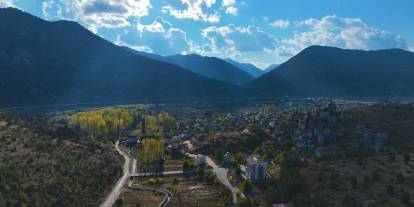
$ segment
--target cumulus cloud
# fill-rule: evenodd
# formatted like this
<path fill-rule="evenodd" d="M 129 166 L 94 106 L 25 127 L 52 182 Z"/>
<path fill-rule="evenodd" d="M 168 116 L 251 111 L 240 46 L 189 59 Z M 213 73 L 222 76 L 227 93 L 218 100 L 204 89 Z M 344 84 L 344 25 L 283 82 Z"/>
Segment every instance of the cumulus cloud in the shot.
<path fill-rule="evenodd" d="M 0 8 L 13 7 L 15 7 L 14 4 L 13 0 L 0 0 Z"/>
<path fill-rule="evenodd" d="M 276 20 L 272 22 L 271 21 L 270 26 L 283 29 L 288 28 L 290 25 L 290 21 L 288 20 Z"/>
<path fill-rule="evenodd" d="M 123 34 L 119 34 L 116 43 L 119 45 L 124 45 L 142 51 L 151 52 L 157 54 L 166 55 L 170 55 L 180 53 L 187 53 L 196 52 L 198 46 L 192 41 L 188 38 L 186 32 L 180 29 L 175 27 L 169 22 L 165 20 L 161 17 L 157 17 L 152 24 L 143 24 L 139 23 L 135 26 L 135 30 L 128 30 L 128 32 Z"/>
<path fill-rule="evenodd" d="M 223 0 L 222 2 L 222 6 L 224 9 L 226 14 L 228 14 L 236 16 L 238 14 L 238 10 L 235 6 L 236 2 L 236 0 Z"/>
<path fill-rule="evenodd" d="M 223 0 L 222 3 L 223 7 L 231 6 L 235 4 L 236 2 L 236 0 Z"/>
<path fill-rule="evenodd" d="M 129 19 L 132 18 L 139 18 L 145 16 L 147 16 L 151 7 L 150 0 L 77 0 L 63 1 L 47 0 L 42 5 L 42 10 L 45 17 L 51 16 L 50 11 L 52 7 L 57 7 L 57 12 L 56 16 L 60 16 L 62 18 L 74 20 L 84 24 L 91 30 L 96 32 L 100 28 L 119 28 L 131 26 Z M 63 7 L 66 11 L 61 11 Z"/>
<path fill-rule="evenodd" d="M 236 56 L 248 52 L 264 52 L 268 51 L 275 50 L 277 42 L 276 38 L 272 35 L 263 31 L 259 28 L 255 26 L 240 27 L 230 24 L 230 25 L 219 27 L 214 26 L 203 29 L 201 33 L 203 37 L 209 42 L 209 46 L 212 52 L 228 54 L 232 56 Z"/>
<path fill-rule="evenodd" d="M 390 48 L 396 48 L 407 49 L 407 43 L 402 37 L 393 35 L 389 32 L 372 27 L 369 26 L 360 19 L 356 18 L 342 18 L 335 16 L 327 16 L 320 19 L 311 18 L 300 22 L 295 26 L 303 31 L 297 32 L 290 38 L 284 40 L 284 42 L 290 45 L 295 46 L 301 49 L 311 45 L 321 45 L 341 47 L 341 48 L 370 50 Z"/>
<path fill-rule="evenodd" d="M 230 6 L 231 7 L 227 7 L 225 12 L 228 14 L 230 14 L 236 16 L 238 12 L 238 9 L 236 7 Z"/>
<path fill-rule="evenodd" d="M 170 5 L 165 6 L 162 8 L 162 12 L 167 13 L 168 13 L 176 18 L 181 19 L 191 19 L 196 21 L 200 21 L 213 23 L 218 22 L 220 21 L 220 17 L 218 12 L 212 9 L 207 9 L 213 6 L 216 2 L 215 0 L 181 0 L 181 3 L 186 6 L 186 9 L 182 10 L 174 7 Z M 208 13 L 204 10 L 212 10 L 212 11 Z"/>

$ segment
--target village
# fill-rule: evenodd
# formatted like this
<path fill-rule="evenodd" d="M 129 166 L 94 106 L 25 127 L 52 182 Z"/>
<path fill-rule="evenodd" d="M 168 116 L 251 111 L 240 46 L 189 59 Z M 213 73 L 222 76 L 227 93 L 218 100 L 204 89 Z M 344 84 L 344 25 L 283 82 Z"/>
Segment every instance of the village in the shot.
<path fill-rule="evenodd" d="M 144 117 L 136 129 L 130 131 L 128 136 L 121 141 L 122 148 L 134 158 L 131 176 L 131 185 L 150 186 L 152 190 L 163 189 L 168 191 L 164 205 L 181 206 L 226 206 L 230 205 L 245 206 L 294 206 L 294 196 L 304 194 L 303 183 L 296 176 L 300 174 L 299 166 L 306 166 L 307 163 L 340 160 L 351 157 L 369 156 L 378 152 L 382 153 L 392 151 L 386 143 L 393 139 L 387 131 L 379 131 L 366 125 L 354 117 L 353 108 L 369 107 L 372 103 L 353 102 L 349 103 L 322 99 L 303 99 L 280 103 L 259 105 L 241 110 L 237 113 L 216 113 L 207 111 L 203 114 L 179 116 L 175 117 L 165 114 L 171 122 L 167 124 Z M 142 151 L 147 140 L 159 140 L 165 148 L 158 158 L 144 161 Z M 186 197 L 193 195 L 197 197 L 200 193 L 202 200 Z M 281 179 L 298 181 L 282 183 Z M 123 201 L 128 203 L 129 199 L 121 196 Z M 291 189 L 284 193 L 282 189 Z M 145 206 L 141 201 L 140 206 Z"/>

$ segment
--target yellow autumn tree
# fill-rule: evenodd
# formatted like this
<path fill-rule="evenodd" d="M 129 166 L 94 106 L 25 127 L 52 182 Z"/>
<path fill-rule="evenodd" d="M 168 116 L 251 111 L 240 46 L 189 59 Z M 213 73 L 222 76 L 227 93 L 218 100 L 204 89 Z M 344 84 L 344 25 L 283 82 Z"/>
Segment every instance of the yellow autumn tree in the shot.
<path fill-rule="evenodd" d="M 141 149 L 139 153 L 139 157 L 141 161 L 145 163 L 149 163 L 157 161 L 160 161 L 164 156 L 165 149 L 164 145 L 165 145 L 164 141 L 157 139 L 145 139 L 141 140 Z"/>
<path fill-rule="evenodd" d="M 79 125 L 80 129 L 88 134 L 92 138 L 105 136 L 118 135 L 124 130 L 131 124 L 133 119 L 127 110 L 118 108 L 103 108 L 105 109 L 94 110 L 96 111 L 80 112 L 75 114 L 70 117 L 70 122 L 74 124 Z"/>

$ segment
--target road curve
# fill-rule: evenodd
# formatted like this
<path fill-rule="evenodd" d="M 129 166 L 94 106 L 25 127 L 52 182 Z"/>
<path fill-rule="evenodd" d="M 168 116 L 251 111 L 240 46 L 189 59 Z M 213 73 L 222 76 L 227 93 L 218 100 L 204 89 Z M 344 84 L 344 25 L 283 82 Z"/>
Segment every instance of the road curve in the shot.
<path fill-rule="evenodd" d="M 101 207 L 112 207 L 116 201 L 123 187 L 128 180 L 129 178 L 129 168 L 131 160 L 130 159 L 126 154 L 119 149 L 119 141 L 117 141 L 115 145 L 115 147 L 119 154 L 121 154 L 124 158 L 125 161 L 123 167 L 123 176 L 118 180 L 116 184 L 113 188 L 112 190 L 107 196 L 105 200 L 100 206 Z"/>
<path fill-rule="evenodd" d="M 233 203 L 236 204 L 237 204 L 237 188 L 234 187 L 229 181 L 227 175 L 227 169 L 219 167 L 210 157 L 206 156 L 206 163 L 213 168 L 213 171 L 219 181 L 227 188 L 231 191 L 233 198 Z M 191 157 L 195 157 L 196 155 L 189 153 L 186 154 Z"/>

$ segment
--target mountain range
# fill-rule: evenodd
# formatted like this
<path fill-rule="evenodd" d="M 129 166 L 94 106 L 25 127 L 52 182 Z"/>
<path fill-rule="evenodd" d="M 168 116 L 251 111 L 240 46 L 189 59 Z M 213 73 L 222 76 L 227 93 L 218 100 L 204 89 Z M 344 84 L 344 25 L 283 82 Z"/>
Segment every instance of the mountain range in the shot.
<path fill-rule="evenodd" d="M 414 54 L 400 49 L 393 49 L 370 51 L 341 49 L 332 47 L 314 46 L 305 49 L 281 65 L 272 66 L 273 70 L 262 71 L 251 64 L 239 63 L 230 59 L 221 59 L 213 57 L 204 57 L 196 54 L 164 56 L 136 51 L 130 48 L 118 46 L 94 34 L 77 23 L 69 21 L 50 22 L 13 8 L 0 9 L 0 106 L 73 103 L 106 101 L 180 99 L 199 99 L 210 100 L 214 98 L 226 98 L 282 96 L 282 95 L 324 97 L 377 97 L 385 95 L 399 97 L 414 97 Z"/>
<path fill-rule="evenodd" d="M 237 86 L 241 86 L 246 84 L 254 79 L 254 77 L 248 73 L 225 61 L 221 59 L 214 57 L 204 57 L 196 54 L 184 55 L 179 54 L 177 55 L 169 56 L 167 57 L 171 64 L 172 63 L 178 65 L 191 71 L 202 76 L 232 84 Z"/>
<path fill-rule="evenodd" d="M 307 48 L 280 66 L 248 84 L 245 88 L 256 94 L 271 96 L 280 95 L 309 96 L 336 97 L 378 97 L 383 96 L 406 97 L 414 97 L 414 91 L 414 54 L 405 50 L 395 49 L 390 49 L 373 51 L 353 50 L 349 50 L 331 47 L 316 46 L 312 46 Z"/>
<path fill-rule="evenodd" d="M 255 78 L 259 77 L 265 73 L 264 71 L 258 68 L 252 64 L 248 63 L 241 63 L 229 58 L 228 58 L 224 60 L 245 72 L 249 73 L 251 75 Z"/>
<path fill-rule="evenodd" d="M 65 21 L 49 22 L 13 8 L 5 8 L 0 10 L 0 105 L 17 105 L 63 103 L 77 103 L 82 102 L 145 99 L 209 98 L 216 97 L 232 97 L 240 91 L 237 87 L 222 82 L 209 79 L 193 73 L 176 65 L 136 55 L 92 33 L 75 22 Z"/>
<path fill-rule="evenodd" d="M 123 47 L 127 50 L 135 54 L 155 60 L 161 61 L 177 65 L 182 67 L 188 70 L 204 77 L 213 79 L 217 80 L 238 86 L 244 85 L 259 76 L 255 76 L 248 72 L 243 68 L 236 66 L 239 65 L 251 65 L 249 64 L 245 64 L 234 61 L 231 62 L 217 58 L 213 57 L 205 57 L 200 55 L 194 54 L 184 55 L 180 54 L 168 56 L 163 56 L 151 53 L 144 52 L 135 50 L 127 47 Z M 261 69 L 255 68 L 259 71 Z"/>

